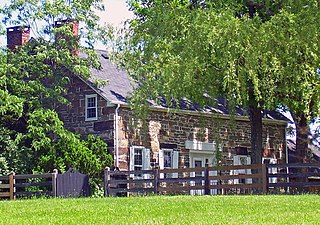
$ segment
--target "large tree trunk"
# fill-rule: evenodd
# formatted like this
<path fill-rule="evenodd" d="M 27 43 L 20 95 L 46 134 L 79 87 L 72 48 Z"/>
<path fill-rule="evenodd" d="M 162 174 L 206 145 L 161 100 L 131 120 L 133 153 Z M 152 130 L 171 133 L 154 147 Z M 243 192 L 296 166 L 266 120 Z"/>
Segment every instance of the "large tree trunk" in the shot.
<path fill-rule="evenodd" d="M 258 108 L 254 106 L 250 106 L 249 109 L 250 118 L 251 130 L 251 160 L 252 164 L 257 164 L 261 163 L 262 157 L 263 140 L 262 139 L 262 116 L 261 109 Z"/>
<path fill-rule="evenodd" d="M 308 151 L 308 147 L 309 137 L 308 137 L 310 132 L 309 131 L 308 123 L 305 115 L 303 114 L 298 114 L 300 115 L 296 115 L 295 121 L 296 125 L 296 151 L 298 158 L 300 162 L 306 162 L 308 158 L 307 155 Z"/>
<path fill-rule="evenodd" d="M 262 160 L 262 150 L 263 146 L 262 133 L 262 112 L 261 108 L 255 98 L 253 87 L 253 86 L 252 82 L 251 85 L 249 89 L 249 111 L 251 130 L 251 163 L 254 164 L 260 164 Z"/>

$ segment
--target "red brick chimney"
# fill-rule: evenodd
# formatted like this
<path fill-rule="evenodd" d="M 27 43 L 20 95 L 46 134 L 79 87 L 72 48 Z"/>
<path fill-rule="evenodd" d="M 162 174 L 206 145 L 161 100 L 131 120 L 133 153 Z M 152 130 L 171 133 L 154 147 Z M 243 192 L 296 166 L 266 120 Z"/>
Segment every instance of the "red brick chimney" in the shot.
<path fill-rule="evenodd" d="M 16 26 L 15 27 L 11 27 L 7 28 L 7 46 L 11 51 L 15 51 L 16 47 L 19 46 L 26 44 L 30 39 L 30 27 Z"/>
<path fill-rule="evenodd" d="M 55 22 L 55 27 L 59 28 L 60 27 L 64 25 L 65 24 L 70 24 L 70 28 L 72 29 L 72 33 L 76 36 L 78 36 L 79 32 L 79 22 L 71 19 L 66 19 L 64 20 L 60 20 Z"/>
<path fill-rule="evenodd" d="M 55 21 L 55 27 L 58 28 L 66 24 L 70 25 L 70 27 L 74 36 L 77 37 L 78 37 L 79 33 L 79 22 L 75 20 L 71 19 L 65 19 L 67 20 L 63 20 Z M 73 49 L 72 48 L 71 53 L 75 55 L 79 55 L 79 50 L 77 49 Z M 63 35 L 57 34 L 57 38 L 63 38 Z"/>

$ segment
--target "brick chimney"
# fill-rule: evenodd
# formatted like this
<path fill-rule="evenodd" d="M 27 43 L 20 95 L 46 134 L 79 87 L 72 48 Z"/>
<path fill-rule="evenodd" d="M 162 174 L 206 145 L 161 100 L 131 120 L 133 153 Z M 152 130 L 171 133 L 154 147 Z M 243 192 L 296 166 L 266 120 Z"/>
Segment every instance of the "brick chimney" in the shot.
<path fill-rule="evenodd" d="M 30 27 L 16 26 L 15 27 L 11 27 L 7 28 L 7 48 L 14 52 L 17 46 L 21 46 L 27 43 L 30 39 Z"/>
<path fill-rule="evenodd" d="M 55 21 L 55 27 L 59 28 L 60 27 L 64 25 L 65 24 L 70 24 L 70 28 L 72 29 L 72 34 L 73 32 L 74 36 L 78 36 L 79 32 L 79 22 L 71 19 L 65 19 L 67 20 L 63 20 Z"/>
<path fill-rule="evenodd" d="M 66 24 L 70 25 L 70 29 L 71 29 L 74 36 L 77 37 L 78 37 L 79 33 L 79 22 L 75 20 L 71 19 L 65 19 L 67 20 L 63 20 L 55 21 L 55 27 L 58 28 Z M 77 49 L 73 49 L 72 48 L 71 53 L 75 55 L 79 55 L 79 50 Z M 63 38 L 63 35 L 59 34 L 57 34 L 56 38 Z"/>

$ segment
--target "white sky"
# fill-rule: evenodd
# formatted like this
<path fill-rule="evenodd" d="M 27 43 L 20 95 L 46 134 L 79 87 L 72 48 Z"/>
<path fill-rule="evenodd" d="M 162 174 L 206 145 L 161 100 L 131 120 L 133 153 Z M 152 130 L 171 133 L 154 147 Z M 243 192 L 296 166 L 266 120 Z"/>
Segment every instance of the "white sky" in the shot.
<path fill-rule="evenodd" d="M 97 15 L 101 18 L 101 22 L 102 24 L 106 23 L 110 23 L 116 26 L 122 25 L 120 24 L 127 19 L 133 17 L 133 12 L 129 11 L 126 3 L 126 0 L 104 0 L 105 10 L 104 12 L 98 12 Z"/>
<path fill-rule="evenodd" d="M 103 2 L 105 6 L 105 11 L 103 12 L 97 12 L 97 15 L 101 18 L 100 21 L 101 25 L 108 23 L 118 27 L 120 26 L 122 22 L 129 18 L 133 17 L 133 13 L 129 11 L 127 5 L 126 0 L 103 0 Z M 0 46 L 5 46 L 6 44 L 6 40 L 5 36 L 0 36 Z M 0 7 L 9 2 L 9 0 L 0 0 Z M 96 47 L 101 48 L 101 45 Z"/>

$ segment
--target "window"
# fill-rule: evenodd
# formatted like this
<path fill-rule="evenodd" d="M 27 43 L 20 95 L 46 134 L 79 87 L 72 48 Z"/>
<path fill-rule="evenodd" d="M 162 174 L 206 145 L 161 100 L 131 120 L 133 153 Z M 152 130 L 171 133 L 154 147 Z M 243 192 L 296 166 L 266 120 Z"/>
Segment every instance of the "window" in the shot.
<path fill-rule="evenodd" d="M 233 158 L 233 165 L 250 165 L 251 163 L 251 158 L 249 156 L 241 155 L 235 155 Z M 247 174 L 251 174 L 251 169 L 237 169 L 239 170 L 230 171 L 232 175 Z M 235 179 L 234 182 L 235 184 L 242 183 L 252 183 L 252 178 L 248 178 L 246 179 Z"/>
<path fill-rule="evenodd" d="M 165 150 L 163 151 L 164 159 L 164 168 L 172 168 L 172 151 Z"/>
<path fill-rule="evenodd" d="M 209 140 L 209 129 L 204 127 L 200 127 L 200 128 L 197 127 L 193 129 L 193 141 L 195 141 L 208 142 Z"/>
<path fill-rule="evenodd" d="M 91 94 L 93 95 L 86 95 L 85 98 L 85 119 L 86 121 L 97 120 L 97 95 L 95 94 Z"/>
<path fill-rule="evenodd" d="M 139 149 L 135 148 L 134 151 L 134 170 L 141 170 L 143 166 L 142 157 L 142 149 Z"/>
<path fill-rule="evenodd" d="M 149 170 L 150 168 L 150 149 L 148 149 L 142 146 L 133 146 L 131 147 L 130 148 L 130 163 L 129 165 L 130 171 L 141 170 Z M 135 174 L 130 174 L 130 177 L 136 179 L 148 179 L 150 175 L 151 174 L 145 174 L 142 176 L 138 174 L 134 175 Z"/>
<path fill-rule="evenodd" d="M 161 149 L 159 152 L 159 165 L 160 169 L 174 169 L 178 168 L 179 158 L 179 153 L 177 150 L 171 149 Z M 160 175 L 161 178 L 168 177 L 173 178 L 178 177 L 178 173 L 170 173 L 166 174 L 162 173 Z"/>
<path fill-rule="evenodd" d="M 130 170 L 146 170 L 150 169 L 150 149 L 148 149 L 142 146 L 134 146 L 130 148 Z"/>

